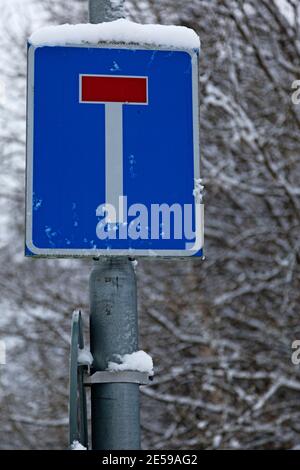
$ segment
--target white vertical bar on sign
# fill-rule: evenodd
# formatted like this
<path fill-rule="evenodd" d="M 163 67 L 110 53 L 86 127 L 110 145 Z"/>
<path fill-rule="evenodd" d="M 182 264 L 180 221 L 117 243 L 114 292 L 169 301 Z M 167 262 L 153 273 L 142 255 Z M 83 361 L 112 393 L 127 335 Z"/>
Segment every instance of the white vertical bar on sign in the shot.
<path fill-rule="evenodd" d="M 106 192 L 106 199 L 105 203 L 114 207 L 116 216 L 116 220 L 110 220 L 111 223 L 123 223 L 123 217 L 122 210 L 119 211 L 119 198 L 123 196 L 123 103 L 105 103 L 105 158 Z"/>

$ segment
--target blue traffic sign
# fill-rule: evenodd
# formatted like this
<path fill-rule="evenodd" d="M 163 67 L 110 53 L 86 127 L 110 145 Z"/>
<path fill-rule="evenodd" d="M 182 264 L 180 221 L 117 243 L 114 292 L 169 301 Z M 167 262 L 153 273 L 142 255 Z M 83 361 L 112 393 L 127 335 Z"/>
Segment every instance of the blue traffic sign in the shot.
<path fill-rule="evenodd" d="M 26 255 L 31 256 L 99 256 L 103 255 L 162 256 L 202 256 L 203 238 L 203 208 L 201 192 L 199 142 L 198 99 L 198 50 L 151 49 L 134 46 L 29 46 L 28 52 L 27 184 L 26 215 Z"/>

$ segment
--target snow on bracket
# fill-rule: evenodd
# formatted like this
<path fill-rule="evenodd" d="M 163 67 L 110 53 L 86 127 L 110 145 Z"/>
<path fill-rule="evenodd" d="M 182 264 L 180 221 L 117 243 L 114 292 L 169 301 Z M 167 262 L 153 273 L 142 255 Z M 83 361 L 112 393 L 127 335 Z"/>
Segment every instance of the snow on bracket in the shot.
<path fill-rule="evenodd" d="M 104 42 L 120 44 L 138 44 L 150 46 L 183 49 L 200 49 L 200 41 L 199 37 L 194 30 L 181 26 L 151 25 L 149 24 L 143 25 L 123 19 L 120 19 L 115 21 L 97 24 L 86 24 L 50 26 L 42 28 L 33 33 L 29 39 L 29 43 L 35 46 L 79 45 L 86 44 L 96 45 Z"/>

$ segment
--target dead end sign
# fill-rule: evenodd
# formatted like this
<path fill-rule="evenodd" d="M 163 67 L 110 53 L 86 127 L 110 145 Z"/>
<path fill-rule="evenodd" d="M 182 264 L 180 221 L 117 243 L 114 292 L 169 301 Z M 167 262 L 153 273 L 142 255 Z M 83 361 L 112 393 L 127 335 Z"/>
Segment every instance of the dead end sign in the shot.
<path fill-rule="evenodd" d="M 203 209 L 195 193 L 195 182 L 199 181 L 198 94 L 198 51 L 155 49 L 151 50 L 133 47 L 47 46 L 35 47 L 31 45 L 28 50 L 27 186 L 26 211 L 26 255 L 31 256 L 99 256 L 103 255 L 178 256 L 202 256 L 203 234 Z"/>
<path fill-rule="evenodd" d="M 123 196 L 123 105 L 148 105 L 148 94 L 147 77 L 80 75 L 80 102 L 90 104 L 105 104 L 105 184 L 106 196 L 105 200 L 106 204 L 111 204 L 115 209 L 114 213 L 109 223 L 124 223 L 120 220 L 119 207 L 119 198 Z"/>

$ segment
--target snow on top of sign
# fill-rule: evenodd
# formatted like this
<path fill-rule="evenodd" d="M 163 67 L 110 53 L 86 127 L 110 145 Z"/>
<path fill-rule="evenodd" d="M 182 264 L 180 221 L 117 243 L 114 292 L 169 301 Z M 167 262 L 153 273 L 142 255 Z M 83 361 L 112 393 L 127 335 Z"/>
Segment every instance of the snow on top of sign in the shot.
<path fill-rule="evenodd" d="M 97 24 L 85 24 L 52 26 L 41 28 L 31 35 L 29 41 L 32 45 L 39 46 L 45 45 L 50 46 L 61 45 L 76 45 L 87 44 L 96 45 L 102 42 L 133 44 L 140 44 L 152 46 L 162 46 L 174 48 L 191 49 L 200 49 L 200 41 L 199 37 L 194 30 L 181 26 L 150 25 L 150 24 L 143 25 L 123 19 L 120 19 L 115 21 Z"/>

